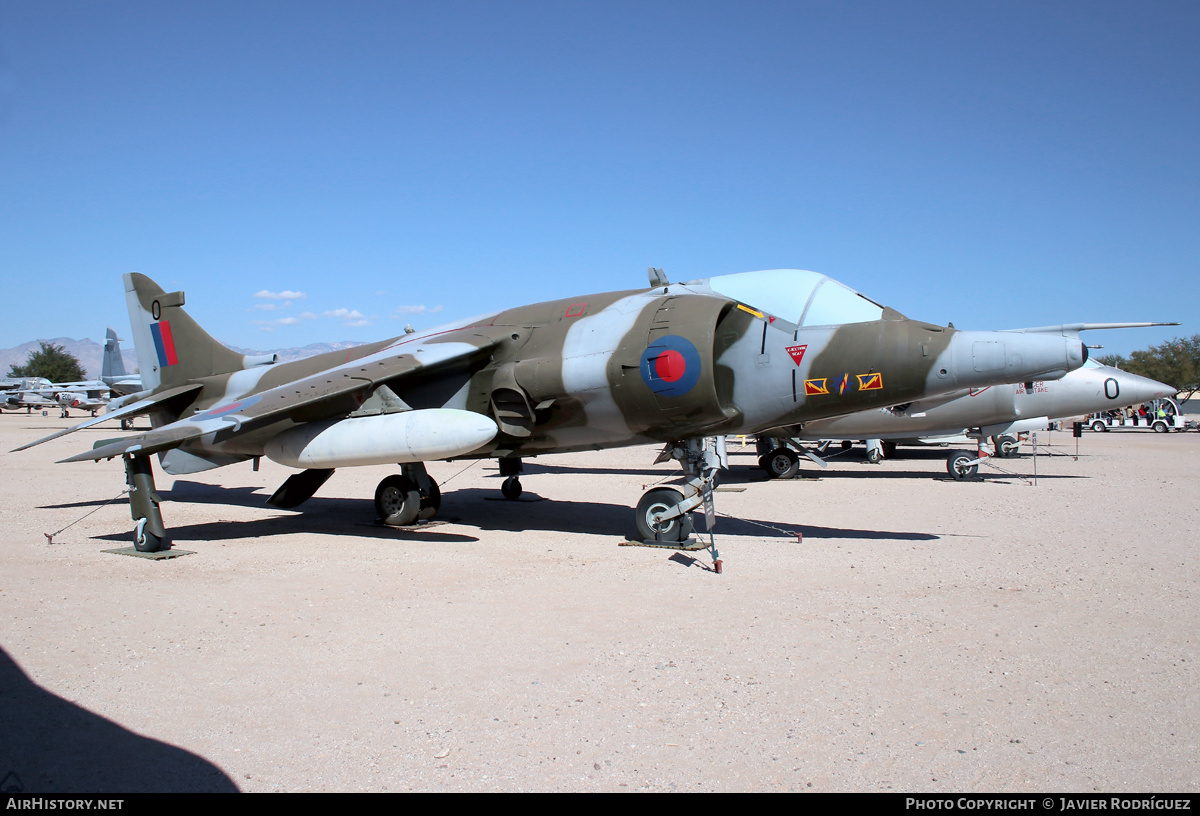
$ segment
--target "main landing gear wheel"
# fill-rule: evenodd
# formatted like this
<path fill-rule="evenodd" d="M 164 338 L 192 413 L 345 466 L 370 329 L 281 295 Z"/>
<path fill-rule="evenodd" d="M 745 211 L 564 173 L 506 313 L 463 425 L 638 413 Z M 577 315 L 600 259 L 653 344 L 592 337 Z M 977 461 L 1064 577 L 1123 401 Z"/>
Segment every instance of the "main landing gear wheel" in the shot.
<path fill-rule="evenodd" d="M 790 479 L 797 475 L 799 467 L 799 459 L 797 454 L 788 447 L 779 447 L 760 459 L 759 464 L 768 474 L 769 478 Z"/>
<path fill-rule="evenodd" d="M 418 514 L 418 518 L 423 521 L 427 521 L 432 519 L 436 516 L 440 509 L 440 502 L 441 498 L 439 486 L 430 478 L 428 482 L 429 489 L 422 488 L 418 481 L 418 491 L 420 495 L 420 508 Z"/>
<path fill-rule="evenodd" d="M 375 506 L 378 516 L 383 523 L 390 526 L 409 526 L 417 520 L 422 510 L 422 498 L 415 482 L 406 476 L 400 475 L 393 475 L 382 480 L 377 488 L 375 496 Z"/>
<path fill-rule="evenodd" d="M 947 470 L 952 477 L 957 480 L 964 480 L 975 476 L 978 471 L 978 464 L 967 464 L 977 458 L 966 452 L 960 451 L 954 451 L 949 456 L 947 463 Z"/>
<path fill-rule="evenodd" d="M 694 520 L 691 513 L 663 521 L 656 522 L 655 517 L 678 505 L 683 499 L 683 494 L 674 488 L 657 488 L 646 492 L 638 503 L 635 513 L 635 523 L 639 534 L 644 541 L 683 542 L 688 540 L 694 527 Z"/>
<path fill-rule="evenodd" d="M 522 493 L 522 486 L 517 476 L 510 476 L 502 483 L 501 492 L 505 499 L 512 500 L 517 500 Z"/>

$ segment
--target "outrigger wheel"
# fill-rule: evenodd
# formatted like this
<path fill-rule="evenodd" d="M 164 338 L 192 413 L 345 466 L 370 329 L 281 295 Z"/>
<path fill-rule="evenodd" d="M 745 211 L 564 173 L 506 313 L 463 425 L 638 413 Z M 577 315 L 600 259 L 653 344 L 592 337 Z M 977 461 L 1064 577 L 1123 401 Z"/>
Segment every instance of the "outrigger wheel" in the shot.
<path fill-rule="evenodd" d="M 143 517 L 138 520 L 134 533 L 134 547 L 137 552 L 157 552 L 164 548 L 166 541 L 165 537 L 159 536 L 147 529 L 148 523 L 148 519 Z"/>
<path fill-rule="evenodd" d="M 129 486 L 130 508 L 132 518 L 135 522 L 134 547 L 138 552 L 156 552 L 169 547 L 169 542 L 159 507 L 159 497 L 155 490 L 152 471 L 148 457 L 125 454 L 122 457 L 125 465 L 127 482 Z"/>

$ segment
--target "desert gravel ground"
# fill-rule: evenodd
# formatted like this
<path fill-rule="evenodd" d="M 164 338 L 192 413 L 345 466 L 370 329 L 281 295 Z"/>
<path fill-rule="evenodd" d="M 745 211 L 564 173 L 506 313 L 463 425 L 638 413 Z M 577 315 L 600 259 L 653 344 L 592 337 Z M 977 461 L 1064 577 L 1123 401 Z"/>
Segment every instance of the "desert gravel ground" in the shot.
<path fill-rule="evenodd" d="M 1197 561 L 1200 433 L 1086 434 L 1080 443 L 1058 432 L 1035 462 L 1029 455 L 1002 461 L 974 483 L 945 480 L 944 451 L 924 449 L 872 467 L 857 448 L 795 482 L 766 482 L 751 452 L 735 452 L 717 501 L 716 541 L 725 571 L 716 574 L 708 554 L 621 546 L 643 488 L 674 475 L 647 447 L 528 460 L 521 501 L 500 501 L 496 463 L 436 463 L 429 469 L 443 486 L 443 524 L 412 533 L 373 526 L 372 495 L 388 468 L 342 469 L 299 511 L 278 511 L 263 503 L 289 472 L 265 460 L 259 473 L 246 464 L 175 479 L 156 472 L 166 520 L 183 557 L 154 561 L 102 552 L 129 542 L 130 522 L 120 462 L 55 465 L 54 461 L 121 432 L 108 423 L 18 454 L 10 449 L 78 421 L 21 414 L 0 415 L 4 537 L 0 543 L 0 775 L 13 773 L 26 790 L 461 791 L 1200 791 Z"/>

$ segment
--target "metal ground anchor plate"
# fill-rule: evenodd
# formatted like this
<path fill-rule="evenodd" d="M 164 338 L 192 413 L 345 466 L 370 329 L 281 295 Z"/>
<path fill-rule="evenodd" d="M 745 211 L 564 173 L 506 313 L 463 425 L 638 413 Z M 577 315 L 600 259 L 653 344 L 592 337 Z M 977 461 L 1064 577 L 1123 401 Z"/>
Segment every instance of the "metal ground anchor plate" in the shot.
<path fill-rule="evenodd" d="M 448 519 L 420 520 L 409 525 L 390 525 L 386 524 L 381 520 L 377 520 L 371 523 L 360 522 L 355 526 L 361 526 L 410 532 L 415 531 L 420 531 L 433 528 L 452 523 L 456 523 L 461 519 L 458 517 Z"/>
<path fill-rule="evenodd" d="M 191 551 L 175 549 L 162 550 L 155 552 L 143 552 L 136 550 L 133 546 L 121 548 L 102 550 L 102 552 L 120 555 L 124 555 L 153 560 L 166 560 L 188 555 L 195 554 L 195 551 Z"/>
<path fill-rule="evenodd" d="M 695 538 L 689 538 L 685 541 L 681 542 L 671 542 L 651 540 L 626 539 L 621 542 L 619 546 L 642 546 L 669 549 L 683 551 L 694 551 L 707 549 L 708 545 Z"/>

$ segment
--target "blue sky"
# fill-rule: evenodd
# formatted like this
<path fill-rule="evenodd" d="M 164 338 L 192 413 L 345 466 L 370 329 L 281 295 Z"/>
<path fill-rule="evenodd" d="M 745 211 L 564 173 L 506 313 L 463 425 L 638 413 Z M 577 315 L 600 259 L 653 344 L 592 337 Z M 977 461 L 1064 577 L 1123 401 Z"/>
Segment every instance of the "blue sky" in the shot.
<path fill-rule="evenodd" d="M 779 266 L 818 270 L 916 318 L 990 330 L 1081 321 L 1178 320 L 1178 329 L 1095 333 L 1087 339 L 1122 353 L 1200 330 L 1200 2 L 578 2 L 5 2 L 0 5 L 0 276 L 5 294 L 0 347 L 55 336 L 102 338 L 108 324 L 128 334 L 120 274 L 136 270 L 187 294 L 188 309 L 216 338 L 261 350 L 319 341 L 376 339 L 498 308 L 598 291 L 645 286 L 645 267 L 662 266 L 673 281 Z"/>

